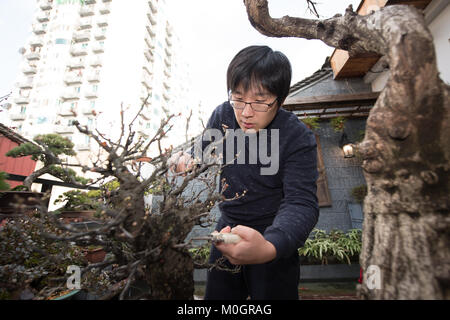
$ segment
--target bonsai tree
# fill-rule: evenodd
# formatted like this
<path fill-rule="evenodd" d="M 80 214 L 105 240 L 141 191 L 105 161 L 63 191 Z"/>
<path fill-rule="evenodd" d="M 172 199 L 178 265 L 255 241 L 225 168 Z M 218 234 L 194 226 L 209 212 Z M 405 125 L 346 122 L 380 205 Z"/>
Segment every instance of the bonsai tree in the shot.
<path fill-rule="evenodd" d="M 116 297 L 123 299 L 131 284 L 136 281 L 144 281 L 150 289 L 142 293 L 140 298 L 155 299 L 193 299 L 194 285 L 193 277 L 194 263 L 192 248 L 197 247 L 192 240 L 186 240 L 194 226 L 208 227 L 214 222 L 210 216 L 210 211 L 218 201 L 226 201 L 221 194 L 227 187 L 225 181 L 218 181 L 217 176 L 222 167 L 219 161 L 211 161 L 195 165 L 192 170 L 181 174 L 170 173 L 167 162 L 172 154 L 172 148 L 162 148 L 161 141 L 171 128 L 172 115 L 161 121 L 161 125 L 153 137 L 138 137 L 132 125 L 145 105 L 144 101 L 136 116 L 127 126 L 124 122 L 123 109 L 121 113 L 121 128 L 120 137 L 114 141 L 97 131 L 93 131 L 77 122 L 73 123 L 79 131 L 96 141 L 105 161 L 98 159 L 89 164 L 80 165 L 83 171 L 94 172 L 101 176 L 97 181 L 114 181 L 105 198 L 105 203 L 100 204 L 101 213 L 109 218 L 98 221 L 100 226 L 84 230 L 77 229 L 74 225 L 66 224 L 53 213 L 41 208 L 40 217 L 56 227 L 58 231 L 49 231 L 40 226 L 39 220 L 30 222 L 42 231 L 41 235 L 46 239 L 82 247 L 101 246 L 108 254 L 104 261 L 83 267 L 81 273 L 85 283 L 90 284 L 84 277 L 89 275 L 88 271 L 94 268 L 109 279 L 100 298 L 105 299 Z M 62 174 L 70 172 L 56 155 L 72 154 L 72 144 L 68 141 L 52 135 L 35 139 L 39 146 L 27 145 L 11 154 L 22 156 L 30 154 L 44 162 L 45 166 L 39 173 L 28 179 L 28 183 L 35 177 L 44 172 L 52 172 L 51 168 L 64 166 Z M 149 192 L 158 192 L 160 200 L 158 210 L 145 208 L 144 195 Z M 195 179 L 203 184 L 201 190 L 193 192 L 190 188 Z M 150 147 L 156 147 L 159 151 L 159 156 L 151 158 L 147 154 Z M 144 177 L 141 173 L 143 166 L 151 168 L 150 176 Z M 201 263 L 202 267 L 224 267 L 220 260 L 212 265 Z M 67 176 L 71 181 L 75 180 L 74 176 Z M 59 286 L 67 279 L 63 278 Z M 235 199 L 242 195 L 236 195 Z"/>
<path fill-rule="evenodd" d="M 422 13 L 411 5 L 390 5 L 363 16 L 356 14 L 350 5 L 344 15 L 338 14 L 328 19 L 309 19 L 287 16 L 277 19 L 270 16 L 267 0 L 244 0 L 250 22 L 254 28 L 264 35 L 272 37 L 294 37 L 320 40 L 332 47 L 348 51 L 350 57 L 366 53 L 378 53 L 389 67 L 389 78 L 367 120 L 366 132 L 363 142 L 359 144 L 359 150 L 362 155 L 365 179 L 369 187 L 364 206 L 363 244 L 361 256 L 361 265 L 364 271 L 371 265 L 378 266 L 380 273 L 380 289 L 372 290 L 368 287 L 366 277 L 359 289 L 359 297 L 367 299 L 450 299 L 448 264 L 450 260 L 450 239 L 447 232 L 449 225 L 447 218 L 450 208 L 448 199 L 450 150 L 450 127 L 448 123 L 450 108 L 450 86 L 439 77 L 433 40 Z M 306 0 L 310 4 L 315 2 Z"/>
<path fill-rule="evenodd" d="M 347 119 L 341 116 L 333 118 L 330 121 L 331 125 L 333 128 L 335 132 L 342 132 L 344 131 L 345 123 Z"/>
<path fill-rule="evenodd" d="M 24 143 L 12 149 L 6 153 L 6 156 L 15 158 L 31 156 L 32 160 L 43 162 L 43 167 L 30 174 L 24 181 L 24 186 L 31 190 L 31 185 L 37 178 L 46 173 L 51 174 L 67 182 L 75 184 L 87 184 L 89 180 L 76 175 L 75 171 L 70 168 L 65 167 L 60 157 L 64 155 L 69 156 L 77 155 L 73 149 L 74 145 L 69 139 L 56 134 L 46 134 L 44 135 L 37 135 L 34 139 L 34 143 Z"/>

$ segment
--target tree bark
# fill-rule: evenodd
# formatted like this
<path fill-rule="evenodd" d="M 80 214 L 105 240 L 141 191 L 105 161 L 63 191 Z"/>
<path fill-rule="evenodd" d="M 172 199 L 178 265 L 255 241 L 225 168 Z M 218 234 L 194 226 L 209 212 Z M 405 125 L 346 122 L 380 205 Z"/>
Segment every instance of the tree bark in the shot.
<path fill-rule="evenodd" d="M 269 14 L 266 0 L 244 0 L 250 21 L 256 29 L 267 36 L 318 39 L 333 47 L 349 51 L 350 56 L 363 52 L 374 52 L 385 56 L 390 68 L 389 80 L 368 117 L 365 137 L 359 148 L 364 160 L 363 165 L 364 173 L 368 186 L 368 194 L 364 202 L 363 245 L 360 260 L 361 266 L 365 272 L 372 266 L 379 267 L 380 284 L 376 285 L 372 282 L 376 274 L 366 274 L 357 294 L 364 299 L 450 299 L 450 212 L 449 187 L 450 129 L 449 121 L 450 89 L 439 77 L 432 36 L 427 28 L 421 12 L 408 5 L 389 6 L 366 16 L 358 16 L 349 8 L 344 16 L 338 16 L 324 20 L 312 20 L 288 17 L 273 20 Z"/>

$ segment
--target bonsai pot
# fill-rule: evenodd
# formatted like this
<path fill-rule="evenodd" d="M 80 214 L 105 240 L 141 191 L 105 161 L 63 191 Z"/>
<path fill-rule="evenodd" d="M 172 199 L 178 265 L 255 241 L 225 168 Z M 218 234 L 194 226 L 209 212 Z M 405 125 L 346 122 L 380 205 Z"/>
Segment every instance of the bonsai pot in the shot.
<path fill-rule="evenodd" d="M 45 194 L 36 192 L 24 191 L 4 191 L 0 193 L 0 214 L 9 214 L 13 215 L 22 214 L 33 214 L 36 210 L 33 206 L 39 205 L 43 205 L 48 207 L 49 202 L 49 198 L 43 200 Z M 15 207 L 16 204 L 20 204 L 24 205 L 23 211 Z"/>
<path fill-rule="evenodd" d="M 63 218 L 65 223 L 80 222 L 90 221 L 94 220 L 94 216 L 96 212 L 97 211 L 91 210 L 82 210 L 80 211 L 64 211 L 60 213 L 60 217 Z"/>
<path fill-rule="evenodd" d="M 87 260 L 91 263 L 99 263 L 104 261 L 106 254 L 106 253 L 103 248 L 96 248 L 94 249 L 87 249 L 85 253 L 85 256 Z"/>

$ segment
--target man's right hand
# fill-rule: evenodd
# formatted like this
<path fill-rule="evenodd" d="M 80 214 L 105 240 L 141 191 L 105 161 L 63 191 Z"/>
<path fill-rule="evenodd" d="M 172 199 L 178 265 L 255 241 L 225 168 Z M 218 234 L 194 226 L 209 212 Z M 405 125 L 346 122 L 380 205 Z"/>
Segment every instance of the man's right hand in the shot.
<path fill-rule="evenodd" d="M 184 173 L 192 169 L 194 163 L 193 159 L 189 154 L 185 152 L 179 151 L 171 156 L 168 160 L 167 163 L 168 166 L 170 171 L 177 173 Z"/>

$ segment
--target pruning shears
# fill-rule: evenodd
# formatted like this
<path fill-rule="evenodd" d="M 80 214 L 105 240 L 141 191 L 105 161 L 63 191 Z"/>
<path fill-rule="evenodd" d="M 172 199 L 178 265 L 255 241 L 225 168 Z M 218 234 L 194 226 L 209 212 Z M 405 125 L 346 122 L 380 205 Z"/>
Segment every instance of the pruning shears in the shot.
<path fill-rule="evenodd" d="M 209 236 L 192 238 L 194 239 L 192 240 L 205 240 L 210 241 L 216 244 L 216 243 L 235 244 L 241 241 L 242 239 L 239 235 L 231 233 L 220 233 L 217 231 L 213 231 Z"/>

